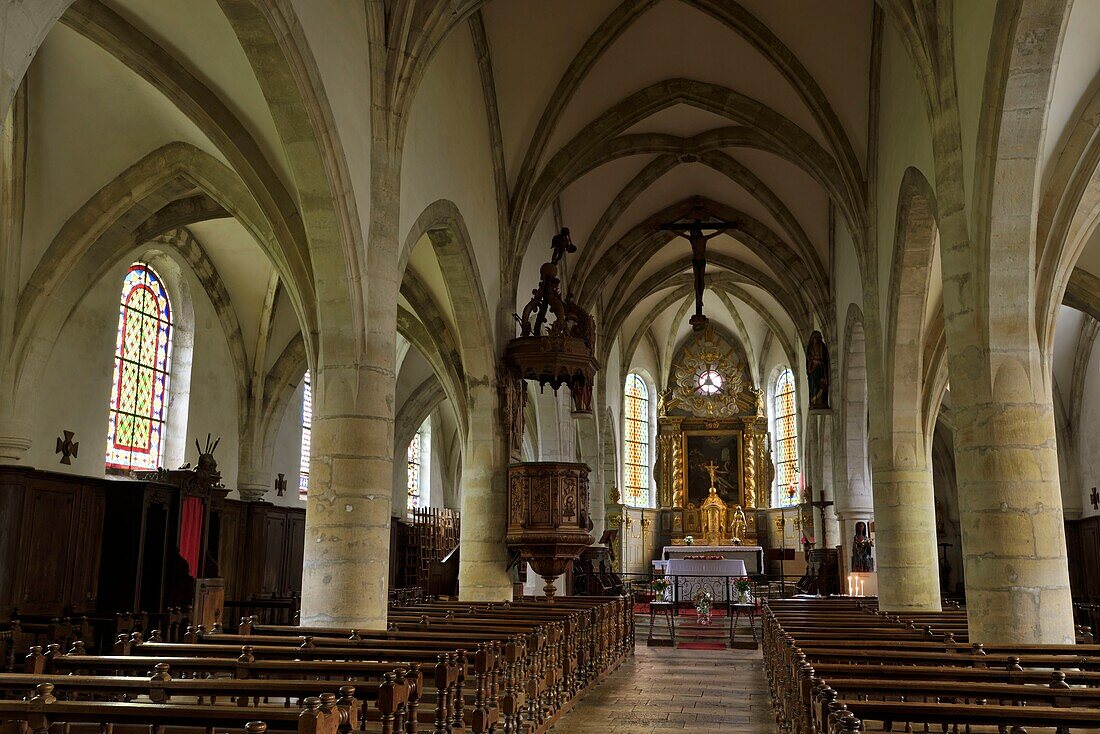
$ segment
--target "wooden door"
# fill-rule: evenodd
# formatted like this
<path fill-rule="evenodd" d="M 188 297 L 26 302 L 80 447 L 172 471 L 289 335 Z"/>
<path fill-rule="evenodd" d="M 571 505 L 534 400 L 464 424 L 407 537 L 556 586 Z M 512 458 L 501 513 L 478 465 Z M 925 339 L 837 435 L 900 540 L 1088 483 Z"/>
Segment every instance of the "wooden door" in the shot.
<path fill-rule="evenodd" d="M 78 508 L 78 485 L 45 480 L 31 482 L 24 497 L 23 522 L 20 545 L 22 565 L 15 603 L 21 614 L 61 615 L 67 605 L 73 576 L 72 559 L 75 518 Z"/>
<path fill-rule="evenodd" d="M 81 487 L 79 510 L 73 535 L 73 574 L 70 598 L 74 613 L 89 614 L 95 611 L 98 598 L 98 586 L 102 548 L 102 535 L 105 516 L 106 498 L 102 488 L 85 485 Z"/>
<path fill-rule="evenodd" d="M 270 507 L 266 511 L 264 520 L 265 540 L 265 545 L 261 560 L 263 564 L 262 582 L 259 591 L 262 595 L 282 594 L 287 532 L 287 518 L 286 511 L 281 508 Z"/>
<path fill-rule="evenodd" d="M 305 533 L 305 511 L 293 510 L 288 510 L 287 515 L 286 529 L 285 554 L 283 564 L 283 588 L 280 593 L 285 596 L 295 593 L 300 594 L 302 585 Z"/>
<path fill-rule="evenodd" d="M 227 500 L 221 512 L 218 564 L 221 576 L 225 581 L 225 594 L 227 599 L 235 600 L 244 598 L 248 595 L 244 592 L 245 580 L 242 576 L 242 560 L 245 541 L 246 505 L 238 501 Z"/>
<path fill-rule="evenodd" d="M 1095 601 L 1100 595 L 1100 518 L 1090 518 L 1081 522 L 1081 557 L 1084 582 L 1083 586 L 1084 596 L 1091 601 Z"/>

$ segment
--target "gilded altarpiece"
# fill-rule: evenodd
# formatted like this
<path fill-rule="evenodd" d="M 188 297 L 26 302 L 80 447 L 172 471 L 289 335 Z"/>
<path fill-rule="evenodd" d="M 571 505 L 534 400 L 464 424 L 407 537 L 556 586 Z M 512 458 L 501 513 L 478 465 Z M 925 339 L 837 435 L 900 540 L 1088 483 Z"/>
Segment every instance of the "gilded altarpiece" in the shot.
<path fill-rule="evenodd" d="M 697 545 L 758 545 L 757 510 L 769 507 L 767 439 L 767 425 L 762 394 L 752 383 L 745 360 L 733 342 L 709 330 L 689 340 L 679 351 L 670 371 L 669 383 L 658 401 L 658 430 L 655 475 L 658 491 L 660 545 L 679 545 L 690 535 Z"/>

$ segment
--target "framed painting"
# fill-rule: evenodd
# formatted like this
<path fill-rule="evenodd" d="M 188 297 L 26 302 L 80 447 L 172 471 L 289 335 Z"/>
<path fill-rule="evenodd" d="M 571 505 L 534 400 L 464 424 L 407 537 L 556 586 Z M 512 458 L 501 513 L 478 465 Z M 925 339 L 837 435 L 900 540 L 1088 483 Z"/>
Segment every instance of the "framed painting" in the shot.
<path fill-rule="evenodd" d="M 743 504 L 743 461 L 742 434 L 740 430 L 686 430 L 682 432 L 683 480 L 688 502 L 700 506 L 708 495 L 713 471 L 714 485 L 720 498 L 729 506 Z"/>

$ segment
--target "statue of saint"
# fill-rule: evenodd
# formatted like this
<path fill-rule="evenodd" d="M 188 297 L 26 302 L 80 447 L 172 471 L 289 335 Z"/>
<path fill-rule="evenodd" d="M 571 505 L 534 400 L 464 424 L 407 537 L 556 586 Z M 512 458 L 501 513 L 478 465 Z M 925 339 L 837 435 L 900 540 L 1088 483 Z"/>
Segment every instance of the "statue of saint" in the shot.
<path fill-rule="evenodd" d="M 852 570 L 855 572 L 870 572 L 874 571 L 874 562 L 872 554 L 873 542 L 868 536 L 866 523 L 861 521 L 856 524 L 855 535 L 853 542 L 852 561 Z"/>
<path fill-rule="evenodd" d="M 732 531 L 733 541 L 735 545 L 741 544 L 744 540 L 746 536 L 747 526 L 747 519 L 745 514 L 741 505 L 736 505 L 734 511 L 732 523 Z"/>
<path fill-rule="evenodd" d="M 830 406 L 830 373 L 828 348 L 820 331 L 813 331 L 807 346 L 807 379 L 810 396 L 809 405 L 810 410 L 828 410 Z"/>

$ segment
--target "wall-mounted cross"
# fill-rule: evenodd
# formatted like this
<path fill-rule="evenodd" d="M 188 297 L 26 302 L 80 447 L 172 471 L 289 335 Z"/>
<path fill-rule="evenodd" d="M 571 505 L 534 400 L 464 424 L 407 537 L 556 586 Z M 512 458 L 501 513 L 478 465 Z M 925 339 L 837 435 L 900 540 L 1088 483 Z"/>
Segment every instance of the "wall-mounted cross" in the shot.
<path fill-rule="evenodd" d="M 62 454 L 60 464 L 71 465 L 71 458 L 77 457 L 78 454 L 79 442 L 72 441 L 76 433 L 66 430 L 63 433 L 63 438 L 59 437 L 56 440 L 56 445 L 55 454 Z"/>
<path fill-rule="evenodd" d="M 1100 493 L 1096 487 L 1091 488 L 1091 493 L 1090 497 L 1092 505 L 1094 509 L 1100 509 Z"/>
<path fill-rule="evenodd" d="M 287 487 L 287 481 L 283 473 L 279 473 L 275 482 L 275 487 L 277 496 L 281 497 L 285 494 Z"/>

